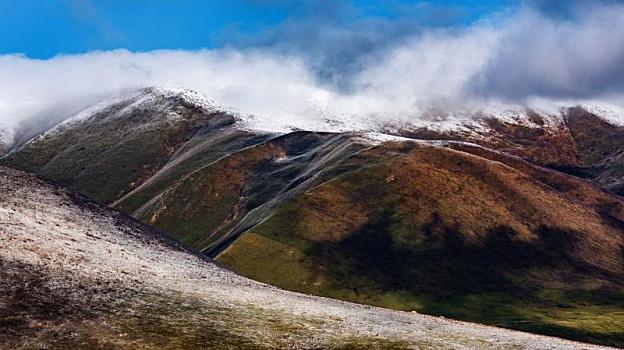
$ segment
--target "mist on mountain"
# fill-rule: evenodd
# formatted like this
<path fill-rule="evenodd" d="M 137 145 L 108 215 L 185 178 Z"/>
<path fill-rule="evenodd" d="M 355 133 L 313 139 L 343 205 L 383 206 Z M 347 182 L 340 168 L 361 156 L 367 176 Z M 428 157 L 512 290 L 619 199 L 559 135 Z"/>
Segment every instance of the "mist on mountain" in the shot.
<path fill-rule="evenodd" d="M 549 15 L 539 2 L 531 2 L 511 15 L 494 14 L 467 27 L 432 26 L 427 29 L 409 31 L 399 40 L 389 40 L 387 45 L 376 44 L 358 49 L 333 45 L 326 62 L 336 62 L 334 66 L 324 64 L 322 70 L 312 56 L 329 54 L 300 50 L 284 50 L 285 45 L 295 46 L 296 38 L 288 38 L 280 45 L 272 42 L 267 45 L 198 50 L 162 50 L 146 52 L 132 52 L 124 49 L 58 56 L 42 60 L 16 54 L 0 56 L 0 125 L 14 134 L 30 136 L 100 99 L 125 90 L 156 85 L 180 86 L 200 91 L 220 105 L 233 106 L 255 114 L 280 118 L 320 120 L 329 117 L 349 122 L 374 119 L 379 122 L 419 119 L 426 112 L 441 111 L 440 115 L 469 115 L 485 106 L 506 103 L 532 105 L 572 104 L 589 100 L 598 100 L 618 104 L 624 103 L 624 42 L 619 37 L 624 30 L 624 5 L 618 2 L 602 2 L 574 15 L 556 17 Z M 343 61 L 330 58 L 346 53 L 358 64 L 346 66 Z M 336 71 L 345 73 L 337 79 Z M 325 74 L 332 69 L 331 79 Z"/>

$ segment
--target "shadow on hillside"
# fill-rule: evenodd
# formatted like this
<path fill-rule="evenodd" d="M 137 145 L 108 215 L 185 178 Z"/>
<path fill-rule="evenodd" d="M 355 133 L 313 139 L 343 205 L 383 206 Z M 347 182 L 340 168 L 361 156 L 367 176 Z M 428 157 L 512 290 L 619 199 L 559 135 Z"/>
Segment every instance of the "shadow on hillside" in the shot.
<path fill-rule="evenodd" d="M 562 310 L 596 306 L 609 308 L 620 315 L 624 309 L 624 295 L 621 284 L 622 277 L 607 270 L 588 265 L 580 256 L 579 245 L 582 236 L 577 232 L 542 226 L 536 232 L 538 239 L 531 241 L 521 240 L 515 229 L 501 225 L 477 238 L 461 231 L 458 226 L 445 224 L 435 213 L 426 225 L 405 230 L 395 209 L 391 207 L 379 212 L 356 232 L 335 243 L 315 243 L 305 254 L 317 258 L 318 263 L 326 268 L 333 279 L 336 289 L 351 288 L 356 301 L 367 302 L 382 294 L 401 295 L 406 302 L 404 307 L 409 310 L 412 300 L 418 300 L 422 312 L 573 339 L 620 346 L 624 345 L 624 331 L 601 333 L 586 329 L 580 324 L 570 327 L 562 326 L 549 320 L 552 314 Z M 580 285 L 589 280 L 607 281 L 609 287 L 584 291 Z M 566 318 L 557 314 L 552 319 Z M 544 290 L 554 292 L 544 296 Z M 548 286 L 552 281 L 557 287 Z M 622 322 L 619 316 L 614 322 Z"/>

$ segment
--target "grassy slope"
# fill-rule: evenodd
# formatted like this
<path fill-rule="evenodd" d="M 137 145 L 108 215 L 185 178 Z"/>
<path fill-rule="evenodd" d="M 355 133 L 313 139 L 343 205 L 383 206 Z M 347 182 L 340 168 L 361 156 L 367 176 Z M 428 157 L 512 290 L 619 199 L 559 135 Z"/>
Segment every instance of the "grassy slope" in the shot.
<path fill-rule="evenodd" d="M 83 285 L 71 285 L 77 281 L 64 281 L 56 277 L 50 277 L 45 268 L 0 260 L 2 280 L 11 283 L 0 283 L 0 295 L 4 301 L 0 306 L 0 347 L 8 349 L 83 349 L 88 350 L 155 349 L 265 349 L 304 348 L 306 343 L 315 343 L 307 340 L 324 325 L 322 320 L 312 320 L 251 305 L 247 305 L 234 309 L 172 293 L 159 293 L 126 289 L 113 282 L 91 281 L 80 281 Z M 340 337 L 309 346 L 330 349 L 398 349 L 415 348 L 411 342 L 371 336 Z M 81 288 L 84 298 L 75 298 L 73 288 Z"/>
<path fill-rule="evenodd" d="M 363 146 L 352 143 L 350 138 L 342 135 L 309 133 L 293 133 L 240 148 L 212 162 L 197 162 L 206 158 L 205 154 L 212 152 L 216 147 L 194 151 L 192 156 L 178 163 L 168 173 L 158 174 L 157 179 L 125 197 L 115 204 L 117 208 L 157 227 L 201 251 L 208 251 L 232 239 L 246 227 L 254 226 L 284 201 L 325 178 L 349 170 L 349 159 L 357 155 Z"/>
<path fill-rule="evenodd" d="M 217 260 L 243 275 L 288 289 L 381 306 L 422 312 L 611 345 L 624 346 L 624 294 L 621 282 L 624 266 L 622 259 L 621 200 L 603 194 L 584 183 L 550 172 L 545 172 L 520 161 L 518 170 L 463 153 L 435 148 L 415 147 L 412 151 L 387 163 L 355 171 L 313 189 L 284 206 L 269 220 L 247 233 L 219 256 Z"/>
<path fill-rule="evenodd" d="M 354 307 L 295 295 L 257 284 L 216 267 L 204 257 L 193 253 L 155 231 L 119 213 L 97 205 L 78 195 L 42 182 L 33 176 L 0 167 L 0 211 L 3 222 L 0 228 L 0 349 L 263 349 L 308 348 L 341 349 L 346 348 L 393 349 L 415 348 L 420 340 L 407 341 L 392 335 L 381 336 L 364 331 L 337 332 L 336 324 L 343 321 L 336 316 L 336 306 L 346 318 Z M 316 312 L 331 309 L 325 317 L 305 315 L 287 308 L 307 303 Z M 440 342 L 454 341 L 441 336 Z M 267 300 L 278 302 L 267 307 Z"/>

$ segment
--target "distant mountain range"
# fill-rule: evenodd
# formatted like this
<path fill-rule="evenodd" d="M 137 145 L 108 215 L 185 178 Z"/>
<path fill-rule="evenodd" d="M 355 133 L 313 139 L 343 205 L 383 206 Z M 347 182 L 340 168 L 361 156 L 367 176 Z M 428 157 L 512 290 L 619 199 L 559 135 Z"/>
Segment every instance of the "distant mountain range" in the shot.
<path fill-rule="evenodd" d="M 624 112 L 606 104 L 566 106 L 546 110 L 513 106 L 495 106 L 461 116 L 432 112 L 411 123 L 347 123 L 329 118 L 308 128 L 219 107 L 198 93 L 181 89 L 147 88 L 97 104 L 23 144 L 12 145 L 0 164 L 40 175 L 123 212 L 170 235 L 242 275 L 286 289 L 396 309 L 410 310 L 607 345 L 624 346 L 624 199 L 618 195 L 624 194 Z"/>

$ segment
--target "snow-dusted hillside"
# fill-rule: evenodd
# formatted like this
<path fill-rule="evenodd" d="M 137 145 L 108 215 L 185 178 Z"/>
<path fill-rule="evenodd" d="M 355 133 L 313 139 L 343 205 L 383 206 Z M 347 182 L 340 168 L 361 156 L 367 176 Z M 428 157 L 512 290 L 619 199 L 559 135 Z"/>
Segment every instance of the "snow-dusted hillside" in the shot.
<path fill-rule="evenodd" d="M 195 254 L 148 228 L 123 215 L 92 203 L 80 196 L 51 185 L 23 172 L 0 167 L 0 294 L 1 348 L 70 348 L 74 349 L 115 348 L 197 349 L 202 348 L 341 348 L 345 346 L 364 348 L 545 349 L 596 349 L 600 347 L 489 327 L 364 306 L 287 292 L 240 277 L 213 264 L 206 258 Z"/>
<path fill-rule="evenodd" d="M 197 92 L 189 90 L 155 87 L 122 93 L 111 99 L 102 101 L 85 109 L 65 120 L 44 134 L 50 135 L 83 123 L 96 123 L 106 120 L 124 117 L 140 111 L 146 111 L 150 114 L 145 118 L 143 127 L 147 128 L 153 124 L 168 123 L 181 119 L 180 111 L 185 107 L 193 108 L 205 113 L 213 112 L 217 109 L 212 102 Z"/>
<path fill-rule="evenodd" d="M 511 105 L 497 105 L 453 113 L 433 111 L 410 117 L 388 118 L 322 115 L 305 118 L 259 116 L 218 106 L 198 93 L 188 90 L 157 87 L 137 90 L 91 106 L 0 158 L 0 164 L 39 174 L 129 214 L 213 256 L 236 246 L 237 238 L 273 217 L 283 206 L 306 197 L 320 185 L 356 172 L 354 183 L 376 184 L 376 166 L 410 155 L 424 166 L 401 178 L 392 173 L 374 189 L 397 186 L 397 179 L 414 179 L 415 172 L 433 167 L 408 185 L 417 186 L 448 167 L 450 176 L 468 176 L 485 185 L 474 187 L 474 193 L 446 182 L 404 195 L 408 199 L 423 198 L 429 192 L 433 201 L 415 202 L 413 214 L 439 207 L 432 205 L 441 192 L 470 196 L 459 200 L 467 209 L 440 212 L 472 229 L 482 223 L 484 210 L 506 226 L 517 218 L 539 238 L 542 234 L 533 217 L 536 208 L 523 206 L 544 181 L 568 198 L 577 181 L 560 174 L 560 182 L 550 180 L 552 170 L 538 168 L 542 165 L 589 179 L 609 190 L 623 194 L 624 128 L 618 125 L 619 110 L 601 104 L 593 106 L 533 108 Z M 10 202 L 2 232 L 17 232 L 14 227 L 30 227 L 21 239 L 6 240 L 4 256 L 15 261 L 0 280 L 14 280 L 28 286 L 39 280 L 53 280 L 28 297 L 51 305 L 60 316 L 51 320 L 31 310 L 38 322 L 56 322 L 68 315 L 93 315 L 92 328 L 77 330 L 86 337 L 101 339 L 101 321 L 112 325 L 106 332 L 134 334 L 133 340 L 115 338 L 117 343 L 147 341 L 143 333 L 156 321 L 160 333 L 192 343 L 201 342 L 199 329 L 210 329 L 211 337 L 278 347 L 307 344 L 329 347 L 355 337 L 358 343 L 393 342 L 419 344 L 417 338 L 445 347 L 450 340 L 443 335 L 451 326 L 463 336 L 451 347 L 478 347 L 464 337 L 490 342 L 492 333 L 514 338 L 514 334 L 487 328 L 475 330 L 468 326 L 407 314 L 360 307 L 278 291 L 219 269 L 203 258 L 173 247 L 164 239 L 145 245 L 145 229 L 119 215 L 77 200 L 70 205 L 65 190 L 46 191 L 45 183 L 5 170 L 5 178 L 17 185 L 6 185 L 1 196 Z M 289 270 L 303 261 L 311 272 L 321 268 L 323 261 L 297 259 L 289 240 L 256 242 L 251 234 L 238 251 L 248 265 L 256 267 L 251 273 L 230 261 L 227 265 L 257 279 L 295 290 L 318 293 L 256 272 L 271 270 L 274 262 Z M 508 187 L 467 166 L 477 158 L 485 165 L 493 158 L 520 169 L 536 181 L 518 192 L 528 197 L 506 217 L 497 211 L 509 211 L 510 198 L 501 198 L 495 186 Z M 580 220 L 575 232 L 607 232 L 609 238 L 620 228 L 618 198 L 600 204 L 593 220 Z M 351 237 L 363 219 L 380 208 L 365 199 L 354 206 L 330 210 L 350 224 L 329 230 Z M 482 320 L 478 303 L 458 307 L 474 316 L 455 316 L 513 327 L 540 322 L 529 316 L 516 322 L 516 314 Z M 547 304 L 559 313 L 543 322 L 561 324 L 576 317 L 576 309 L 590 308 L 585 300 L 574 299 L 572 303 Z M 329 214 L 318 215 L 314 225 L 298 227 L 296 233 L 331 223 Z M 616 241 L 605 240 L 615 253 L 578 255 L 593 261 L 593 257 L 620 256 Z M 620 321 L 616 320 L 597 331 L 607 342 Z M 615 303 L 589 313 L 595 320 L 619 308 Z M 439 147 L 423 160 L 416 155 L 433 148 L 413 142 L 457 149 L 459 155 Z M 343 191 L 328 191 L 321 203 L 340 204 L 333 195 Z M 579 324 L 574 329 L 549 334 L 576 335 L 588 328 Z M 589 185 L 587 198 L 607 196 L 598 189 Z M 449 264 L 468 265 L 458 254 L 450 254 Z M 298 219 L 288 218 L 280 232 L 290 232 Z M 120 323 L 120 310 L 130 310 L 136 317 Z M 524 259 L 511 260 L 509 265 L 524 272 Z M 372 299 L 354 299 L 349 291 L 337 296 L 367 304 Z M 281 264 L 273 252 L 281 250 L 290 262 Z M 395 295 L 377 305 L 398 306 Z M 494 192 L 493 201 L 468 202 Z M 472 273 L 459 273 L 446 279 L 473 278 Z M 570 256 L 577 256 L 573 247 L 559 245 Z M 416 304 L 399 304 L 404 311 L 420 307 Z M 270 329 L 250 337 L 248 329 Z M 16 304 L 22 297 L 7 286 Z M 474 212 L 482 216 L 464 215 L 460 221 L 454 214 Z M 575 209 L 559 216 L 570 218 L 580 211 Z M 541 299 L 530 306 L 536 311 L 543 306 Z M 62 326 L 75 333 L 76 322 Z M 517 177 L 494 176 L 516 183 Z M 535 203 L 545 203 L 544 196 L 537 194 Z M 309 276 L 301 283 L 317 286 Z M 512 290 L 506 285 L 497 290 L 506 294 Z M 386 284 L 381 291 L 392 290 L 396 284 Z M 173 316 L 157 322 L 162 312 Z M 595 213 L 595 204 L 588 203 L 586 209 Z M 464 160 L 456 163 L 448 160 L 456 156 Z M 405 274 L 405 284 L 416 280 Z M 424 230 L 409 223 L 417 234 Z M 90 237 L 95 229 L 101 239 Z M 274 254 L 270 259 L 253 257 Z M 554 267 L 561 257 L 552 257 Z M 39 300 L 50 294 L 54 300 Z M 558 204 L 552 208 L 570 209 Z"/>
<path fill-rule="evenodd" d="M 624 124 L 624 108 L 608 103 L 593 102 L 565 103 L 543 102 L 524 106 L 513 104 L 487 104 L 480 108 L 458 109 L 453 110 L 435 109 L 390 115 L 379 113 L 364 115 L 332 114 L 327 109 L 315 108 L 313 112 L 307 115 L 265 115 L 253 114 L 254 111 L 241 111 L 232 106 L 220 106 L 201 93 L 193 90 L 174 87 L 157 86 L 121 93 L 110 99 L 99 102 L 68 118 L 47 132 L 56 132 L 81 123 L 95 120 L 103 116 L 110 118 L 126 115 L 137 110 L 147 110 L 155 114 L 152 123 L 170 122 L 181 116 L 175 111 L 182 105 L 208 113 L 224 113 L 235 117 L 239 129 L 261 133 L 283 134 L 297 130 L 320 132 L 346 132 L 377 133 L 393 135 L 403 134 L 407 131 L 425 129 L 440 134 L 450 134 L 459 135 L 466 138 L 486 140 L 492 137 L 493 130 L 487 121 L 493 119 L 510 126 L 532 129 L 555 130 L 560 129 L 571 107 L 578 107 L 594 115 L 611 124 L 620 126 Z M 12 135 L 5 129 L 3 139 L 9 139 Z M 3 135 L 0 129 L 0 142 Z"/>

